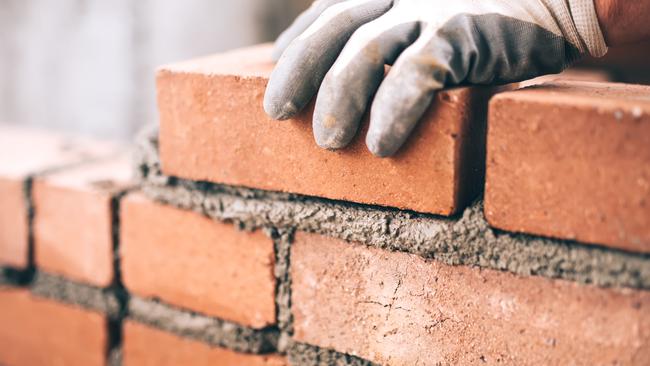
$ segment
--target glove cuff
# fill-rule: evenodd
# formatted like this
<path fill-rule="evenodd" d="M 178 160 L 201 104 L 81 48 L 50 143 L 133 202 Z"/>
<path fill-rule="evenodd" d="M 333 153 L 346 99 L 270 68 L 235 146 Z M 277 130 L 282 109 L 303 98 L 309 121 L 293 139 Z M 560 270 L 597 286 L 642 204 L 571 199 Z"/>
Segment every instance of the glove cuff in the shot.
<path fill-rule="evenodd" d="M 607 53 L 608 49 L 604 36 L 599 23 L 595 7 L 593 0 L 569 0 L 569 5 L 571 14 L 577 31 L 584 45 L 592 57 L 602 57 Z"/>

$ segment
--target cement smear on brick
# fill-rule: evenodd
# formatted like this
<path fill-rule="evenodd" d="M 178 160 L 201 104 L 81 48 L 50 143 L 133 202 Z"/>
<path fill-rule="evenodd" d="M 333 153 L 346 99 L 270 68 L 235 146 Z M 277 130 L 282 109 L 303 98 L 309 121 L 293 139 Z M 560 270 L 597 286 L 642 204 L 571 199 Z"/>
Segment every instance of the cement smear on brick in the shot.
<path fill-rule="evenodd" d="M 331 350 L 325 349 L 310 345 L 301 343 L 293 343 L 289 348 L 287 354 L 289 362 L 292 366 L 378 366 L 378 365 L 370 361 Z"/>
<path fill-rule="evenodd" d="M 140 137 L 136 166 L 145 193 L 153 199 L 182 208 L 193 210 L 218 220 L 234 222 L 245 228 L 272 227 L 313 232 L 394 251 L 408 252 L 451 265 L 467 265 L 506 271 L 521 275 L 536 275 L 604 286 L 650 289 L 650 255 L 636 254 L 568 241 L 556 240 L 498 231 L 490 228 L 483 214 L 482 201 L 477 201 L 458 217 L 447 218 L 330 200 L 184 180 L 163 175 L 160 169 L 157 138 L 154 129 Z"/>
<path fill-rule="evenodd" d="M 210 344 L 231 349 L 235 351 L 249 353 L 267 353 L 275 350 L 278 342 L 279 332 L 276 328 L 270 328 L 259 330 L 250 329 L 230 322 L 182 310 L 153 300 L 143 299 L 136 296 L 131 296 L 128 307 L 129 317 L 137 321 L 178 335 Z"/>
<path fill-rule="evenodd" d="M 58 276 L 41 272 L 37 272 L 31 287 L 31 292 L 38 296 L 46 298 L 100 312 L 111 318 L 119 318 L 121 314 L 121 308 L 118 300 L 112 291 L 91 286 L 84 284 L 76 283 Z"/>

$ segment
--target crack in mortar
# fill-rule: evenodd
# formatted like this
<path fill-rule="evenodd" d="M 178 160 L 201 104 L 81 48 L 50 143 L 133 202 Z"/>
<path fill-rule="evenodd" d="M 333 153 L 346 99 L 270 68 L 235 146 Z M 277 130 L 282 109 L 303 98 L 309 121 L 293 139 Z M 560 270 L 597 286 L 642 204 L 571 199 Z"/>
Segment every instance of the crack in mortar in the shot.
<path fill-rule="evenodd" d="M 295 342 L 290 345 L 287 354 L 290 364 L 296 366 L 379 366 L 379 365 L 370 361 L 354 356 L 334 351 L 330 349 L 326 349 L 311 345 L 302 343 Z"/>
<path fill-rule="evenodd" d="M 392 251 L 406 252 L 451 265 L 465 265 L 505 271 L 524 276 L 535 275 L 552 278 L 557 278 L 605 287 L 622 287 L 650 289 L 650 255 L 620 251 L 569 241 L 550 239 L 521 234 L 503 232 L 490 228 L 483 214 L 482 200 L 478 200 L 457 217 L 449 218 L 311 197 L 184 180 L 163 175 L 160 168 L 156 129 L 150 128 L 140 136 L 136 158 L 137 170 L 145 193 L 152 199 L 184 209 L 190 209 L 217 220 L 234 222 L 242 228 L 251 229 L 272 226 L 281 229 L 292 229 L 316 233 Z"/>
<path fill-rule="evenodd" d="M 249 328 L 227 321 L 176 308 L 152 299 L 144 299 L 132 294 L 129 304 L 129 318 L 137 321 L 180 336 L 200 341 L 212 345 L 227 348 L 239 352 L 257 354 L 273 353 L 277 348 L 279 331 L 275 326 L 257 330 Z"/>

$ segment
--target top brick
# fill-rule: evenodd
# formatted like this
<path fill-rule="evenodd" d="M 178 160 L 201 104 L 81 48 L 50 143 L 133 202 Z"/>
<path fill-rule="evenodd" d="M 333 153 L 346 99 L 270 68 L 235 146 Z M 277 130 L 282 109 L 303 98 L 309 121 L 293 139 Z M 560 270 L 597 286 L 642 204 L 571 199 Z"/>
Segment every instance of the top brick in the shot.
<path fill-rule="evenodd" d="M 579 82 L 555 82 L 539 86 L 501 94 L 493 99 L 490 107 L 485 212 L 490 224 L 498 228 L 604 245 L 631 251 L 650 252 L 650 87 L 620 84 Z"/>
<path fill-rule="evenodd" d="M 289 192 L 355 202 L 390 206 L 422 212 L 447 215 L 457 212 L 477 196 L 482 188 L 484 165 L 484 147 L 486 107 L 493 90 L 485 88 L 460 88 L 441 92 L 406 146 L 392 159 L 379 159 L 369 154 L 364 143 L 367 120 L 357 137 L 347 149 L 335 152 L 320 149 L 313 140 L 311 126 L 311 107 L 296 119 L 282 122 L 273 121 L 263 112 L 262 101 L 266 85 L 273 66 L 270 60 L 271 46 L 264 45 L 163 67 L 157 75 L 158 99 L 161 119 L 160 150 L 163 173 L 178 177 L 268 190 Z"/>

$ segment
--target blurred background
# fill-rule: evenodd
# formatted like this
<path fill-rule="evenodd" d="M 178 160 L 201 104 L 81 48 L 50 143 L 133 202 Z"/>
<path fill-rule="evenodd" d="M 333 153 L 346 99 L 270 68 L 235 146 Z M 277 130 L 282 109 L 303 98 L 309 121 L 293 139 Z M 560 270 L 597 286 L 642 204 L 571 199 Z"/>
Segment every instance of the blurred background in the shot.
<path fill-rule="evenodd" d="M 142 125 L 156 120 L 154 77 L 156 67 L 162 64 L 209 54 L 229 49 L 273 40 L 312 0 L 0 0 L 0 121 L 74 132 L 109 139 L 130 139 Z M 614 80 L 633 82 L 649 82 L 650 46 L 645 45 L 614 52 L 607 59 L 597 62 L 587 61 L 585 65 L 615 74 Z"/>
<path fill-rule="evenodd" d="M 129 139 L 142 125 L 156 120 L 154 75 L 156 67 L 162 64 L 262 42 L 273 40 L 312 0 L 0 0 L 0 121 L 75 132 L 110 139 Z"/>

